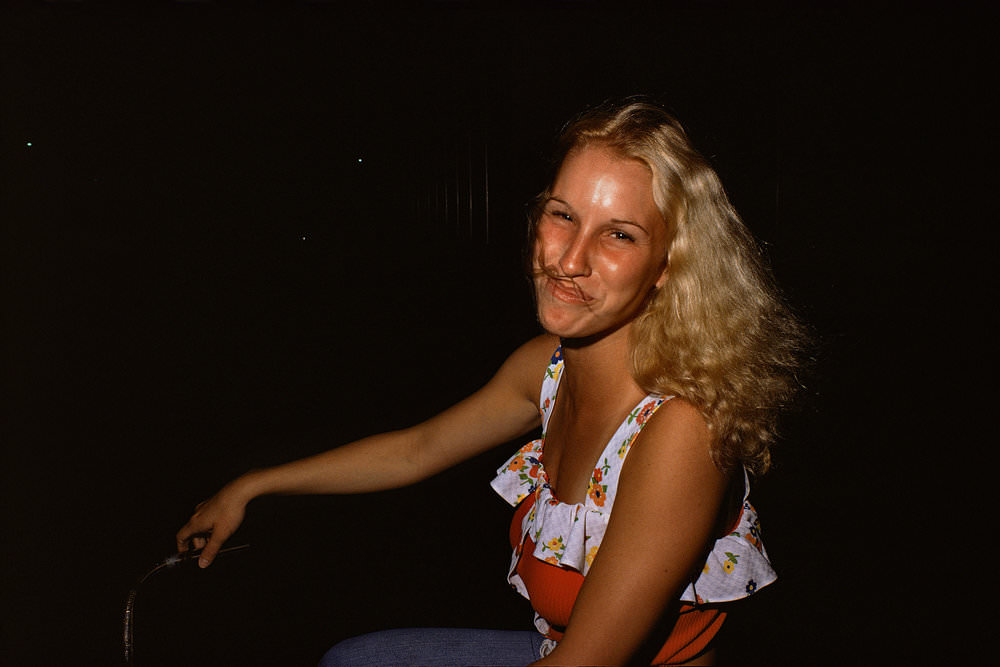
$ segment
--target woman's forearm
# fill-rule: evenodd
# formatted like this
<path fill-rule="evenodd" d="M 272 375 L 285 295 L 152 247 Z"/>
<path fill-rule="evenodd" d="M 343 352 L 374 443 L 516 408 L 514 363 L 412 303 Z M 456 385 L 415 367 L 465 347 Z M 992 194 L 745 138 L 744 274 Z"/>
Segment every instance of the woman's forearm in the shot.
<path fill-rule="evenodd" d="M 250 471 L 233 482 L 247 500 L 264 495 L 337 494 L 363 493 L 401 487 L 420 481 L 433 473 L 421 465 L 417 436 L 412 428 L 370 436 L 316 455 L 276 466 Z"/>
<path fill-rule="evenodd" d="M 190 519 L 176 535 L 178 551 L 185 551 L 192 546 L 203 549 L 198 563 L 205 568 L 212 562 L 222 545 L 242 523 L 248 503 L 256 497 L 272 494 L 304 494 L 359 493 L 399 487 L 418 481 L 429 474 L 427 466 L 421 466 L 417 445 L 422 438 L 420 430 L 409 429 L 374 436 L 310 457 L 273 467 L 250 471 L 227 484 L 219 492 L 199 505 Z"/>

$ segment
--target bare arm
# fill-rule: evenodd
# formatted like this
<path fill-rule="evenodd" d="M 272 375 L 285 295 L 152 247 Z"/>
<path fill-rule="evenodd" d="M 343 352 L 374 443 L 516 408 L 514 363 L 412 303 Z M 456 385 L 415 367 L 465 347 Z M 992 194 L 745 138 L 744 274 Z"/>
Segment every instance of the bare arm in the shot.
<path fill-rule="evenodd" d="M 211 563 L 221 546 L 242 522 L 246 505 L 255 497 L 270 494 L 337 494 L 360 493 L 400 487 L 415 483 L 528 431 L 540 423 L 537 402 L 544 366 L 555 347 L 554 339 L 542 335 L 517 349 L 484 387 L 469 397 L 434 417 L 411 428 L 371 436 L 307 458 L 274 467 L 249 472 L 226 485 L 216 495 L 199 505 L 191 518 L 176 536 L 178 550 L 185 551 L 192 540 L 195 546 L 204 548 L 199 564 L 204 567 Z"/>
<path fill-rule="evenodd" d="M 540 665 L 623 665 L 639 647 L 669 603 L 678 596 L 710 539 L 726 492 L 728 477 L 713 466 L 709 450 L 710 435 L 704 420 L 693 406 L 676 398 L 662 407 L 645 427 L 630 452 L 622 473 L 608 529 L 574 606 L 564 638 L 549 656 L 533 664 Z"/>

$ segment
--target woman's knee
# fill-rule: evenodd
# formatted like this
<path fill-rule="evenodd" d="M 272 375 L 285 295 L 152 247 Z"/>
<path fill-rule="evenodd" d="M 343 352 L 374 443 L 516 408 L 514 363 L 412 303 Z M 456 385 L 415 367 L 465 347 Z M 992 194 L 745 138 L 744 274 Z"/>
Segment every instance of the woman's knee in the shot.
<path fill-rule="evenodd" d="M 355 666 L 365 664 L 361 659 L 370 654 L 369 648 L 373 641 L 373 636 L 381 633 L 374 633 L 367 635 L 363 635 L 343 640 L 335 645 L 325 653 L 320 662 L 318 667 L 330 667 Z"/>

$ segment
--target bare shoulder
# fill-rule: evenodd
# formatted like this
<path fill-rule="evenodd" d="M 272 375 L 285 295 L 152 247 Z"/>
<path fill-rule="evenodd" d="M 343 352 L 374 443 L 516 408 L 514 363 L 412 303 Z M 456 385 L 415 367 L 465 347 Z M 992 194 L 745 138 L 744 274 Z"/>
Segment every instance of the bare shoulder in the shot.
<path fill-rule="evenodd" d="M 531 339 L 520 346 L 508 357 L 497 374 L 497 378 L 516 387 L 519 393 L 522 392 L 536 402 L 541 389 L 545 369 L 559 344 L 559 338 L 550 334 L 542 334 Z"/>
<path fill-rule="evenodd" d="M 628 460 L 655 466 L 666 466 L 674 470 L 698 471 L 711 476 L 713 472 L 721 474 L 715 467 L 711 454 L 712 436 L 707 422 L 699 410 L 692 403 L 680 398 L 673 398 L 661 406 L 645 425 L 636 440 Z"/>
<path fill-rule="evenodd" d="M 640 435 L 648 435 L 652 439 L 665 436 L 682 436 L 686 440 L 695 440 L 707 444 L 711 439 L 711 433 L 706 419 L 693 404 L 682 398 L 672 398 L 663 404 L 644 427 Z"/>
<path fill-rule="evenodd" d="M 539 374 L 548 363 L 556 349 L 560 343 L 559 337 L 545 332 L 527 341 L 515 350 L 508 359 L 526 362 L 534 365 L 537 369 L 540 362 Z"/>

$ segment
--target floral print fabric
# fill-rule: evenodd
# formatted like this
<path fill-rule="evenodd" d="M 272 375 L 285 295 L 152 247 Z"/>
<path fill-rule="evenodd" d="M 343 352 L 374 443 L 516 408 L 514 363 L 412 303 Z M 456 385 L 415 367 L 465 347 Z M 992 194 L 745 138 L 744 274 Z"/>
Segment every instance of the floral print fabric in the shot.
<path fill-rule="evenodd" d="M 527 535 L 535 544 L 533 557 L 557 566 L 573 568 L 586 576 L 603 538 L 613 506 L 620 472 L 631 445 L 647 421 L 669 397 L 649 394 L 628 414 L 603 451 L 592 474 L 584 503 L 570 504 L 561 502 L 552 493 L 543 464 L 544 442 L 549 419 L 555 401 L 564 363 L 560 347 L 555 351 L 546 370 L 539 405 L 542 418 L 542 437 L 526 444 L 500 467 L 491 486 L 514 507 L 530 495 L 534 495 L 534 506 L 521 523 L 521 542 L 513 554 L 507 580 L 525 597 L 530 595 L 515 570 Z M 748 501 L 749 481 L 744 471 L 744 500 L 740 518 L 734 530 L 717 541 L 696 580 L 689 583 L 681 596 L 681 601 L 696 604 L 730 601 L 746 597 L 776 579 L 761 541 L 758 516 Z M 536 614 L 536 626 L 544 633 L 548 631 L 548 624 Z"/>

